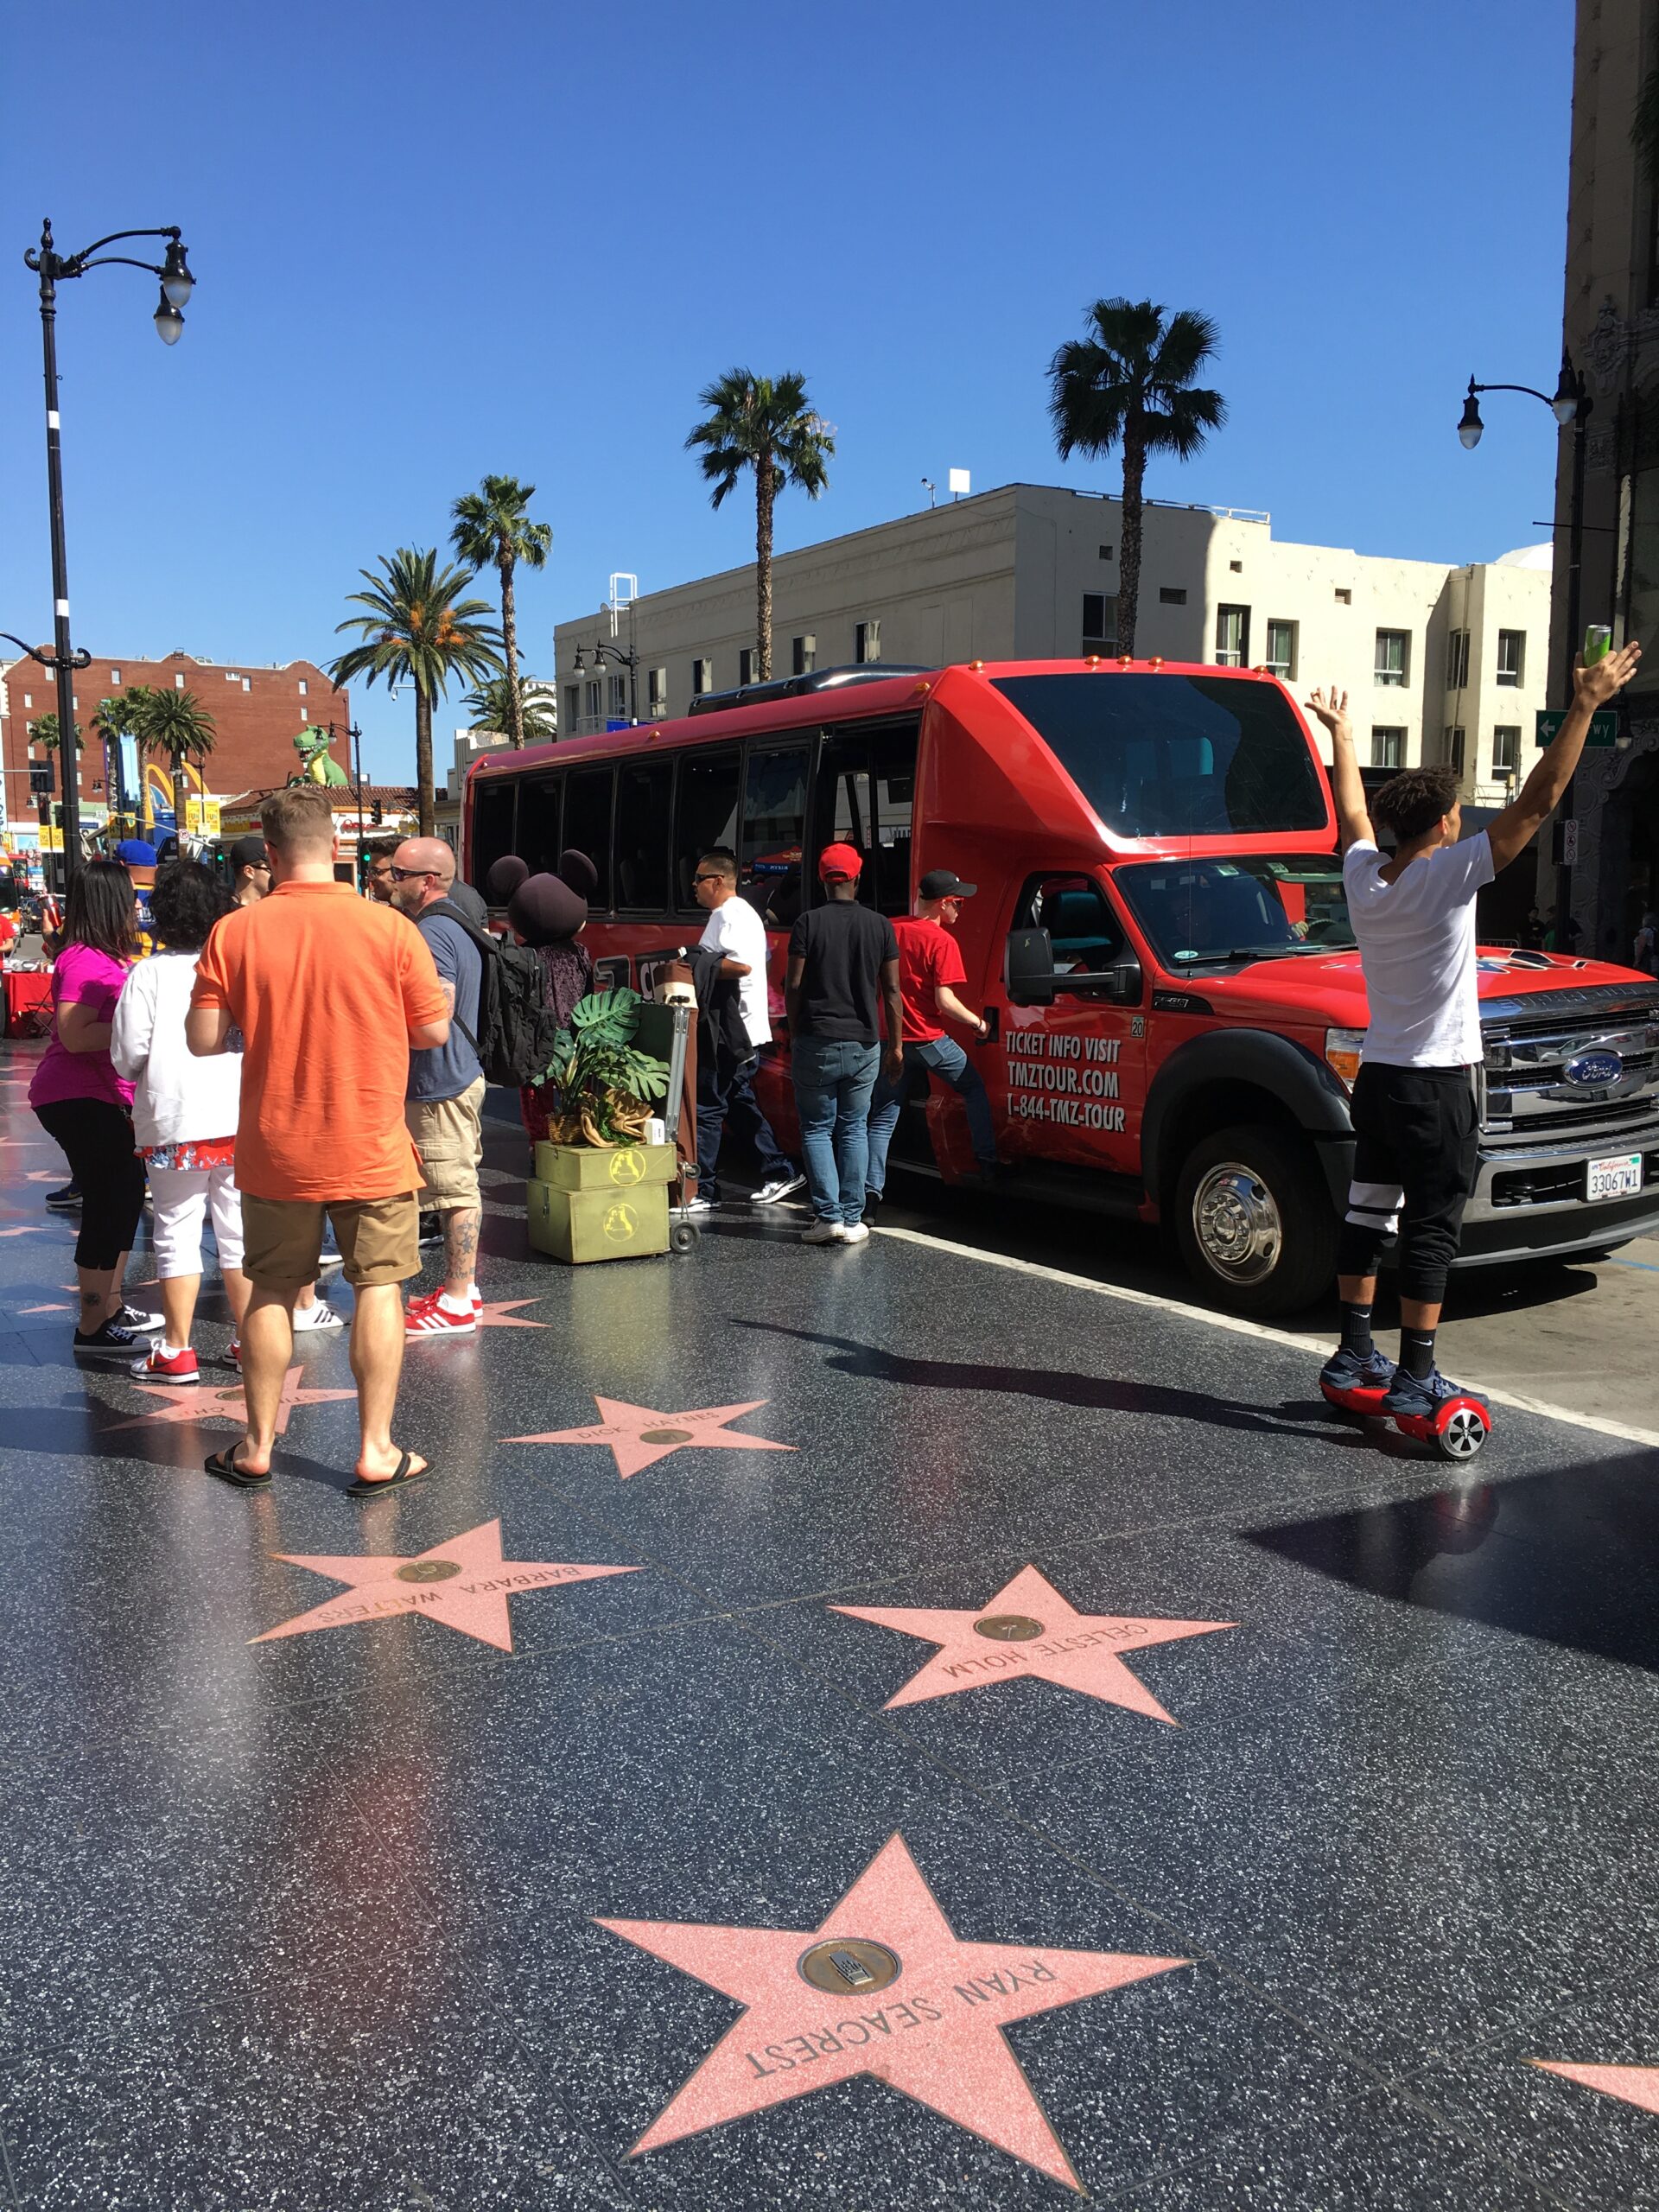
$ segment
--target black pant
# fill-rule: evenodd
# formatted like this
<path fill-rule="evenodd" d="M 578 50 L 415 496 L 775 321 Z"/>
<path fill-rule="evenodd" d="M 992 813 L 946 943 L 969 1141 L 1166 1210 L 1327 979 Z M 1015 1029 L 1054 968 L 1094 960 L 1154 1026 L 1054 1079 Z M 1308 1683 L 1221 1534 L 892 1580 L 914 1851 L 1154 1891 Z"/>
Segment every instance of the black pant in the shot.
<path fill-rule="evenodd" d="M 1357 1142 L 1348 1207 L 1338 1243 L 1338 1268 L 1342 1275 L 1370 1275 L 1398 1230 L 1401 1257 L 1397 1287 L 1402 1299 L 1434 1305 L 1444 1299 L 1449 1265 L 1456 1255 L 1463 1211 L 1474 1185 L 1478 1167 L 1478 1112 L 1471 1071 L 1463 1067 L 1418 1068 L 1368 1063 L 1360 1067 L 1351 1108 Z"/>
<path fill-rule="evenodd" d="M 752 1080 L 760 1061 L 753 1052 L 740 1061 L 730 1061 L 719 1055 L 699 1058 L 696 1118 L 700 1197 L 717 1201 L 720 1195 L 716 1171 L 723 1129 L 750 1140 L 758 1158 L 762 1184 L 790 1178 L 794 1170 L 778 1144 L 771 1126 L 753 1092 Z"/>
<path fill-rule="evenodd" d="M 146 1179 L 143 1162 L 135 1148 L 130 1119 L 124 1107 L 105 1100 L 76 1097 L 36 1107 L 37 1118 L 68 1158 L 72 1177 L 82 1192 L 81 1223 L 75 1251 L 76 1266 L 91 1270 L 108 1270 L 131 1248 L 143 1212 Z"/>

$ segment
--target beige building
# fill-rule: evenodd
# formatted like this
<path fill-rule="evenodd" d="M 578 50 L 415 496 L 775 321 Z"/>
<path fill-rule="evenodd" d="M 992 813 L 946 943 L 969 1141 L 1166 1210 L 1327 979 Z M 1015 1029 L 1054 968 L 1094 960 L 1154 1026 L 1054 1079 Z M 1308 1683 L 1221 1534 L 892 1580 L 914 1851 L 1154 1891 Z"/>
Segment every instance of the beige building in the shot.
<path fill-rule="evenodd" d="M 1445 760 L 1459 768 L 1468 800 L 1498 804 L 1529 761 L 1535 709 L 1543 706 L 1550 583 L 1547 548 L 1458 568 L 1276 541 L 1265 513 L 1155 504 L 1146 512 L 1137 643 L 1141 657 L 1272 669 L 1297 688 L 1332 683 L 1348 690 L 1362 756 L 1388 767 Z M 932 666 L 973 658 L 1066 658 L 1115 652 L 1122 506 L 1116 499 L 1059 488 L 1016 484 L 780 556 L 774 567 L 773 676 L 870 661 Z M 683 714 L 696 693 L 731 689 L 754 679 L 754 575 L 750 565 L 639 598 L 619 619 L 616 652 L 637 655 L 634 668 L 612 655 L 609 613 L 563 623 L 555 632 L 560 728 L 569 734 Z"/>

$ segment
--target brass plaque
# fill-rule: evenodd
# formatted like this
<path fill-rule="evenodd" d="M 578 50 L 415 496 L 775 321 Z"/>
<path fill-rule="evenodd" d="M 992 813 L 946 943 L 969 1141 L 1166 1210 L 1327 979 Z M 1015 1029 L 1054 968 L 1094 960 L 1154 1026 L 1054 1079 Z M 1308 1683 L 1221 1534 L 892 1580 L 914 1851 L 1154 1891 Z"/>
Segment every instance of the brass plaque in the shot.
<path fill-rule="evenodd" d="M 395 1579 L 411 1584 L 429 1584 L 447 1580 L 463 1572 L 460 1563 L 441 1559 L 409 1560 L 394 1570 Z"/>
<path fill-rule="evenodd" d="M 983 1617 L 973 1624 L 975 1632 L 990 1640 L 1007 1642 L 1033 1641 L 1045 1633 L 1044 1624 L 1032 1617 L 1015 1614 L 1001 1614 Z"/>
<path fill-rule="evenodd" d="M 813 1945 L 798 1961 L 798 1972 L 814 1987 L 835 1996 L 865 1995 L 884 1988 L 896 1980 L 901 1970 L 900 1960 L 889 1948 L 865 1938 L 835 1938 Z"/>
<path fill-rule="evenodd" d="M 640 1440 L 655 1445 L 676 1445 L 688 1443 L 693 1440 L 693 1432 L 678 1427 L 666 1427 L 640 1432 Z"/>

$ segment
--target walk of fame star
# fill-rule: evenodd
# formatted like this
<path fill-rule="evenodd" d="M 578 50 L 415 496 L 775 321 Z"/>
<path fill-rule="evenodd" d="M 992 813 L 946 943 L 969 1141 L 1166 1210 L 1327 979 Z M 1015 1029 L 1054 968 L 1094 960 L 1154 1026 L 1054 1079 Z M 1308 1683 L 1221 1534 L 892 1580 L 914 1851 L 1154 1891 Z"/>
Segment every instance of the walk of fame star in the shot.
<path fill-rule="evenodd" d="M 1659 2068 L 1580 2063 L 1533 2060 L 1530 2064 L 1631 2103 L 1649 2113 L 1659 2113 Z"/>
<path fill-rule="evenodd" d="M 45 1224 L 36 1224 L 0 1229 L 0 1238 L 10 1238 L 29 1234 L 45 1233 Z"/>
<path fill-rule="evenodd" d="M 836 1605 L 831 1610 L 935 1643 L 940 1649 L 887 1703 L 887 1709 L 1032 1675 L 1174 1726 L 1179 1725 L 1122 1662 L 1122 1653 L 1232 1628 L 1237 1624 L 1084 1614 L 1076 1611 L 1039 1571 L 1027 1564 L 979 1611 Z"/>
<path fill-rule="evenodd" d="M 1011 2023 L 1189 1964 L 1185 1959 L 963 1941 L 956 1936 L 900 1835 L 894 1834 L 816 1929 L 796 1931 L 601 1918 L 602 1926 L 742 2004 L 745 2012 L 632 2148 L 635 2156 L 862 2073 L 870 2075 L 1074 2190 L 1081 2186 L 1001 2031 Z"/>
<path fill-rule="evenodd" d="M 526 1305 L 541 1302 L 539 1299 L 521 1299 L 517 1300 L 485 1303 L 478 1317 L 478 1326 L 482 1327 L 545 1328 L 551 1325 L 519 1317 L 518 1309 Z"/>
<path fill-rule="evenodd" d="M 642 1571 L 630 1567 L 505 1560 L 501 1554 L 500 1521 L 496 1518 L 411 1557 L 271 1554 L 351 1586 L 350 1590 L 254 1638 L 253 1643 L 340 1625 L 362 1624 L 414 1612 L 507 1652 L 513 1649 L 507 1599 L 528 1591 Z"/>
<path fill-rule="evenodd" d="M 726 1425 L 765 1406 L 764 1401 L 666 1414 L 594 1395 L 601 1420 L 588 1427 L 500 1440 L 510 1444 L 604 1444 L 613 1449 L 620 1477 L 624 1480 L 683 1447 L 692 1446 L 759 1451 L 794 1451 L 797 1447 L 747 1434 L 728 1433 Z"/>
<path fill-rule="evenodd" d="M 215 1390 L 138 1383 L 135 1387 L 162 1402 L 155 1410 L 114 1423 L 103 1433 L 107 1434 L 140 1425 L 209 1423 L 245 1427 L 246 1415 L 243 1388 L 240 1382 L 228 1389 Z M 355 1399 L 355 1389 L 306 1389 L 300 1382 L 305 1369 L 296 1364 L 287 1369 L 278 1404 L 275 1433 L 285 1435 L 292 1410 L 299 1407 Z"/>

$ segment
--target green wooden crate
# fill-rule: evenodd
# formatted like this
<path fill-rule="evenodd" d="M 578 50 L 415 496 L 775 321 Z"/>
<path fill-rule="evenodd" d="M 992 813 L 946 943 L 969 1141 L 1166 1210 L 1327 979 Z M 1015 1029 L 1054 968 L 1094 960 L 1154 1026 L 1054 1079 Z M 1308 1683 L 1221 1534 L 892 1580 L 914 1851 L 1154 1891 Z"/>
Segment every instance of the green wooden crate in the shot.
<path fill-rule="evenodd" d="M 607 1148 L 582 1145 L 564 1145 L 542 1141 L 535 1146 L 535 1175 L 542 1181 L 563 1191 L 624 1192 L 645 1185 L 666 1185 L 677 1173 L 674 1146 L 640 1144 Z"/>
<path fill-rule="evenodd" d="M 669 1204 L 665 1182 L 641 1183 L 621 1192 L 612 1187 L 582 1192 L 562 1189 L 534 1176 L 526 1185 L 529 1237 L 531 1247 L 572 1264 L 666 1253 L 669 1249 Z"/>

